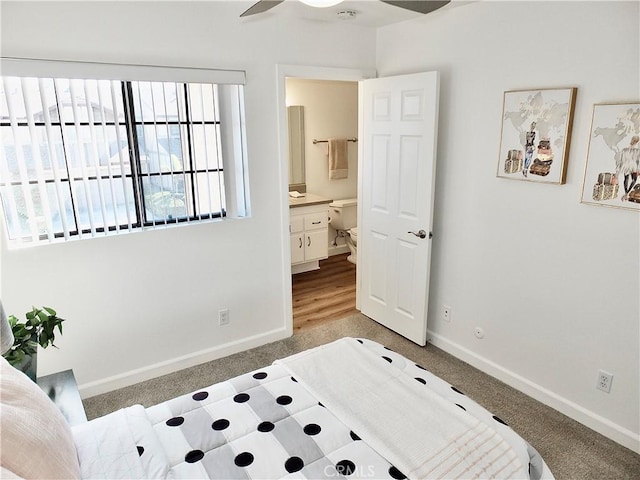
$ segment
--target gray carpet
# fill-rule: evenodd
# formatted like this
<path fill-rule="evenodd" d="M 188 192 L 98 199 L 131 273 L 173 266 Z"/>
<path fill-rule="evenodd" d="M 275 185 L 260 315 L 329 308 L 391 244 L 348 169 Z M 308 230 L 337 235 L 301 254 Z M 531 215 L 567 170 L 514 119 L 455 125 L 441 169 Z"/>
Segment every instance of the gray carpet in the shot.
<path fill-rule="evenodd" d="M 356 315 L 322 325 L 290 338 L 101 395 L 85 399 L 84 404 L 89 420 L 136 403 L 149 406 L 270 364 L 276 359 L 347 336 L 368 338 L 384 345 L 416 362 L 455 386 L 506 422 L 540 452 L 557 479 L 640 479 L 640 456 L 560 413 L 540 403 L 433 346 L 420 347 L 362 315 Z"/>

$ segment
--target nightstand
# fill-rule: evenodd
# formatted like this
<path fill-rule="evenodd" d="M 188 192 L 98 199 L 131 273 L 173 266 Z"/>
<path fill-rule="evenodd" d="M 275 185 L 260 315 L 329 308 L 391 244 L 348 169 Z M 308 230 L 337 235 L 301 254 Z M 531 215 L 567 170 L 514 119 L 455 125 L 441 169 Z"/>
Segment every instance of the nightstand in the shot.
<path fill-rule="evenodd" d="M 69 424 L 73 426 L 87 421 L 87 418 L 72 369 L 37 378 L 37 384 L 49 397 L 58 407 Z"/>

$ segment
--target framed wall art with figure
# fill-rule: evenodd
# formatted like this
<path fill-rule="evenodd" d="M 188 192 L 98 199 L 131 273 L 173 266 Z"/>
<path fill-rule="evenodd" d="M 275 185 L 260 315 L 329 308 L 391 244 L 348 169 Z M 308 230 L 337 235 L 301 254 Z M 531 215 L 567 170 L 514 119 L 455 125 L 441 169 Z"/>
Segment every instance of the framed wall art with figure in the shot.
<path fill-rule="evenodd" d="M 640 211 L 640 102 L 628 103 L 594 104 L 593 110 L 581 200 L 582 203 Z"/>
<path fill-rule="evenodd" d="M 567 88 L 508 91 L 504 92 L 500 149 L 497 173 L 497 177 L 533 182 L 565 184 L 566 170 L 577 88 Z"/>

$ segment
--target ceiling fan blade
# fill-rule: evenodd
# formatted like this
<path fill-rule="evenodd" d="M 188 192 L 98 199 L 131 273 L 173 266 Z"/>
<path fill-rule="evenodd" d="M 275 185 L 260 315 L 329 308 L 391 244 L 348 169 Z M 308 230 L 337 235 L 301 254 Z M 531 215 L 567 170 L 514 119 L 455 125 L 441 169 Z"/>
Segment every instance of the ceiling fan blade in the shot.
<path fill-rule="evenodd" d="M 419 13 L 426 14 L 436 10 L 448 4 L 452 0 L 398 0 L 400 1 L 392 0 L 381 0 L 382 2 Z"/>
<path fill-rule="evenodd" d="M 260 0 L 248 9 L 239 16 L 242 17 L 262 13 L 276 6 L 285 0 Z"/>

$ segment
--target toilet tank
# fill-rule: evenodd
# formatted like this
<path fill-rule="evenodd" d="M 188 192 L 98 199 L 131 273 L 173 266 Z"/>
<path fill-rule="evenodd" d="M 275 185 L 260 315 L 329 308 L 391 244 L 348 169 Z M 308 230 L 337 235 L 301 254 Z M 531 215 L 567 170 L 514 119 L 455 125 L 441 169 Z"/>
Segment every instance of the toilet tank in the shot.
<path fill-rule="evenodd" d="M 348 199 L 337 200 L 329 204 L 328 213 L 330 218 L 329 222 L 332 227 L 337 230 L 348 230 L 351 228 L 356 227 L 357 219 L 357 198 L 352 198 Z"/>

